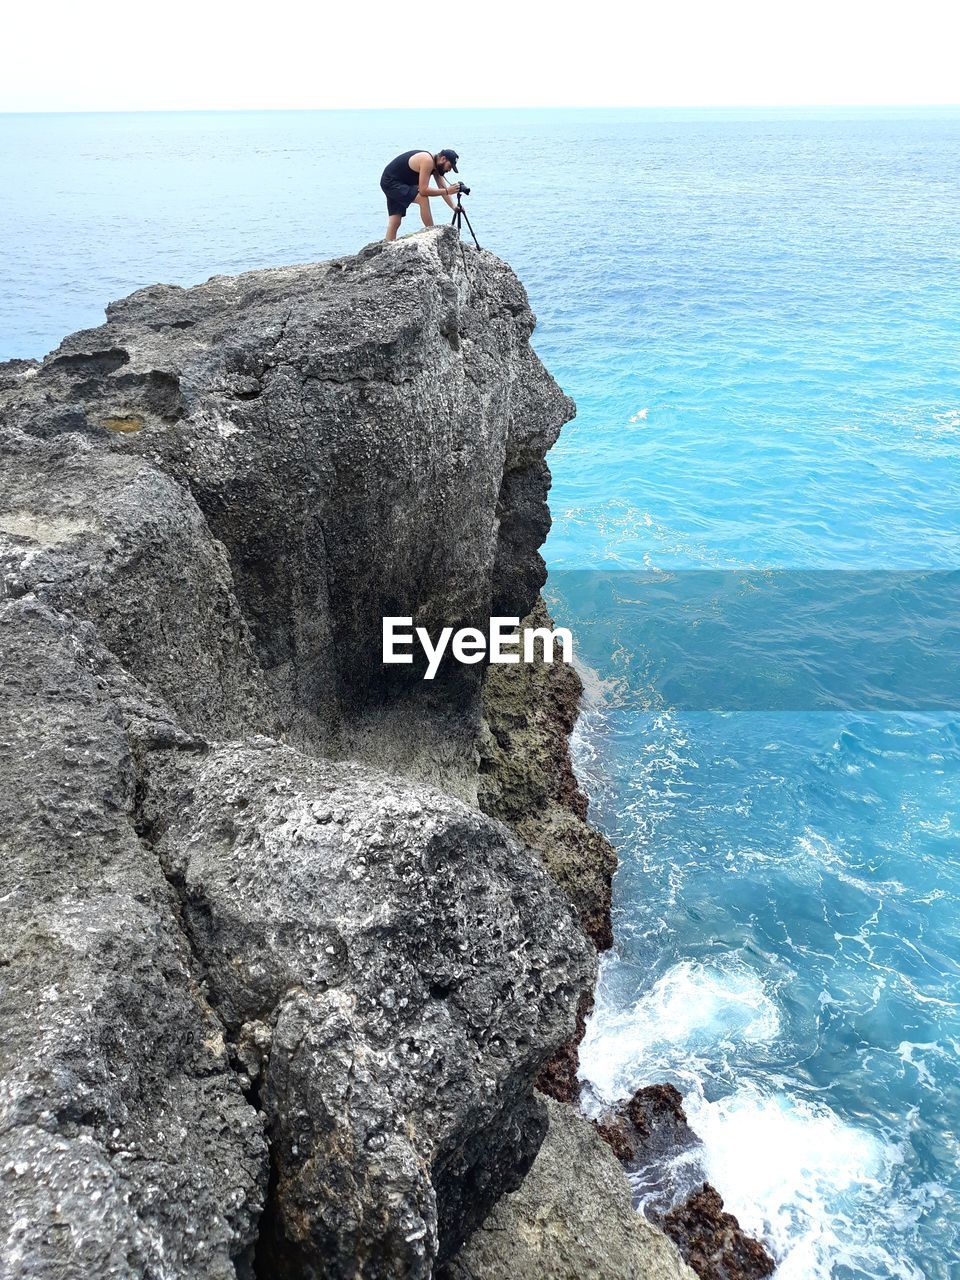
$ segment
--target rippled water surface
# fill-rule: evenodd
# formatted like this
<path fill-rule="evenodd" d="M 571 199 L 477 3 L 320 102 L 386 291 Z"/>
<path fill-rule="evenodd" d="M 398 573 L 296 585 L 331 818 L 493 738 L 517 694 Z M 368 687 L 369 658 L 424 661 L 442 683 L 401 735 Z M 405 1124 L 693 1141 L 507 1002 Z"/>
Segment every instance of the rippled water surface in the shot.
<path fill-rule="evenodd" d="M 383 233 L 379 170 L 399 150 L 456 146 L 477 236 L 519 270 L 540 320 L 535 344 L 580 411 L 552 454 L 554 527 L 547 545 L 557 611 L 573 623 L 592 698 L 576 744 L 597 816 L 619 845 L 616 951 L 608 960 L 582 1060 L 590 1098 L 602 1103 L 655 1079 L 675 1080 L 706 1146 L 708 1169 L 732 1208 L 777 1251 L 780 1280 L 945 1277 L 960 1275 L 960 992 L 960 721 L 948 701 L 932 705 L 901 671 L 893 705 L 854 651 L 847 656 L 857 703 L 825 710 L 801 697 L 744 711 L 669 696 L 690 675 L 689 650 L 669 644 L 640 597 L 622 608 L 633 572 L 832 570 L 849 584 L 850 618 L 858 618 L 858 592 L 890 590 L 891 614 L 911 603 L 894 571 L 960 568 L 960 113 L 371 112 L 231 115 L 0 117 L 0 358 L 43 355 L 67 331 L 100 323 L 105 302 L 158 279 L 189 284 L 216 273 L 348 253 Z M 924 659 L 957 661 L 947 617 Z M 863 652 L 882 652 L 886 634 L 873 606 Z M 596 576 L 612 577 L 617 608 L 600 608 Z M 783 615 L 801 669 L 804 644 Z"/>

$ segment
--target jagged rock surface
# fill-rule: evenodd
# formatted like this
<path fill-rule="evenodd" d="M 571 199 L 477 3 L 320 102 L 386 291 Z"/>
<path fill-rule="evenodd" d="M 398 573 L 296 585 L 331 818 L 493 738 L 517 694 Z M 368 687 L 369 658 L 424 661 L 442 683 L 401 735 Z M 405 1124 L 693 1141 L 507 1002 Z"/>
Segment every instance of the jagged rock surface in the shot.
<path fill-rule="evenodd" d="M 660 1217 L 703 1183 L 706 1174 L 702 1158 L 702 1142 L 688 1124 L 680 1092 L 672 1085 L 660 1084 L 640 1088 L 627 1100 L 595 1122 L 599 1133 L 628 1168 L 636 1199 L 649 1214 Z"/>
<path fill-rule="evenodd" d="M 483 726 L 478 801 L 484 811 L 510 824 L 526 843 L 542 852 L 546 865 L 577 910 L 585 931 L 600 951 L 612 946 L 611 901 L 612 881 L 618 860 L 610 841 L 587 823 L 587 797 L 576 782 L 568 743 L 579 713 L 582 684 L 576 670 L 566 662 L 543 662 L 542 649 L 537 646 L 535 662 L 490 666 L 483 688 Z M 522 623 L 522 630 L 552 628 L 554 623 L 541 598 Z"/>
<path fill-rule="evenodd" d="M 746 1235 L 733 1215 L 725 1212 L 722 1198 L 715 1188 L 705 1182 L 701 1188 L 669 1212 L 663 1220 L 664 1229 L 677 1244 L 683 1256 L 701 1280 L 761 1280 L 773 1274 L 776 1268 L 775 1261 L 760 1242 Z"/>
<path fill-rule="evenodd" d="M 5 1266 L 18 1276 L 190 1277 L 427 1275 L 530 1162 L 544 1121 L 532 1088 L 534 1073 L 573 1031 L 578 1002 L 593 983 L 594 952 L 538 857 L 465 803 L 476 799 L 480 669 L 456 666 L 426 688 L 417 669 L 380 667 L 380 616 L 406 613 L 426 627 L 484 622 L 495 606 L 520 617 L 532 607 L 544 573 L 537 549 L 548 523 L 545 453 L 572 410 L 527 344 L 534 321 L 514 274 L 444 230 L 331 263 L 216 279 L 190 290 L 157 285 L 109 307 L 106 326 L 74 335 L 42 362 L 10 362 L 0 369 L 0 531 L 4 592 L 0 676 L 10 714 L 0 741 L 10 784 L 1 801 L 5 978 L 0 1210 Z"/>
<path fill-rule="evenodd" d="M 0 990 L 0 1276 L 9 1277 L 113 1278 L 206 1275 L 221 1280 L 248 1274 L 268 1177 L 263 1118 L 248 1104 L 229 1062 L 220 1023 L 209 1008 L 177 917 L 177 903 L 154 855 L 137 839 L 137 772 L 122 710 L 136 708 L 141 734 L 190 746 L 161 703 L 144 695 L 97 640 L 92 626 L 26 597 L 0 606 L 0 682 L 4 711 L 0 742 L 0 832 L 0 931 L 3 981 Z"/>
<path fill-rule="evenodd" d="M 594 1123 L 598 1133 L 627 1168 L 636 1205 L 669 1235 L 700 1280 L 759 1280 L 774 1273 L 775 1261 L 763 1244 L 745 1233 L 734 1216 L 724 1211 L 722 1197 L 705 1179 L 702 1142 L 688 1124 L 680 1093 L 673 1085 L 661 1084 L 639 1088 L 630 1099 Z"/>
<path fill-rule="evenodd" d="M 166 474 L 185 492 L 227 554 L 235 594 L 275 714 L 287 735 L 310 747 L 397 767 L 473 798 L 481 668 L 448 663 L 441 678 L 424 686 L 421 667 L 382 666 L 380 618 L 407 614 L 428 628 L 485 624 L 494 606 L 522 617 L 532 607 L 546 575 L 538 549 L 549 527 L 547 451 L 574 410 L 528 344 L 535 320 L 511 269 L 491 254 L 461 249 L 451 227 L 390 245 L 377 244 L 343 260 L 213 279 L 192 289 L 155 285 L 107 307 L 108 324 L 67 338 L 41 365 L 14 361 L 0 369 L 0 424 L 52 444 L 48 469 L 83 468 L 83 454 L 94 451 L 98 474 L 136 500 L 121 478 L 124 464 L 158 487 Z M 202 732 L 221 730 L 206 715 Z"/>
<path fill-rule="evenodd" d="M 502 1193 L 515 1187 L 536 1151 L 544 1127 L 529 1086 L 546 1053 L 568 1030 L 570 1007 L 594 970 L 589 946 L 573 925 L 567 904 L 526 849 L 475 810 L 435 790 L 399 783 L 364 766 L 309 759 L 296 750 L 265 742 L 220 748 L 201 759 L 181 755 L 150 788 L 162 812 L 176 816 L 154 837 L 168 874 L 181 891 L 185 925 L 231 1043 L 271 1043 L 255 1082 L 269 1122 L 277 1173 L 274 1237 L 263 1244 L 270 1274 L 347 1275 L 353 1262 L 362 1274 L 426 1276 L 436 1255 L 449 1257 Z"/>
<path fill-rule="evenodd" d="M 599 950 L 609 949 L 613 941 L 611 914 L 612 882 L 618 861 L 609 841 L 586 821 L 588 803 L 573 770 L 569 741 L 579 713 L 582 683 L 574 667 L 562 661 L 544 662 L 542 648 L 535 647 L 536 662 L 490 666 L 483 686 L 478 803 L 483 810 L 509 824 L 525 843 L 539 851 L 548 869 L 575 908 L 584 930 Z M 574 1033 L 546 1065 L 538 1078 L 538 1088 L 559 1101 L 574 1102 L 580 1094 L 579 1049 L 593 1005 L 592 992 L 582 994 Z M 521 625 L 521 631 L 553 628 L 553 621 L 541 597 Z"/>
<path fill-rule="evenodd" d="M 634 1210 L 621 1167 L 588 1121 L 568 1105 L 548 1099 L 549 1128 L 532 1169 L 519 1190 L 503 1199 L 446 1273 L 445 1280 L 620 1280 L 694 1280 L 694 1275 L 665 1236 Z"/>

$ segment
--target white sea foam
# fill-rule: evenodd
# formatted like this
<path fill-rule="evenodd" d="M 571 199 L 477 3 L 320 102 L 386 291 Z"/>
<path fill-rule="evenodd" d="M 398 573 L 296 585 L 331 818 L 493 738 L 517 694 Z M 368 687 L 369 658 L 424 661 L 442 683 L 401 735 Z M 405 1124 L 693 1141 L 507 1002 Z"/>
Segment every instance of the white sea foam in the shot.
<path fill-rule="evenodd" d="M 765 1094 L 748 1085 L 715 1102 L 708 1101 L 699 1087 L 686 1094 L 683 1102 L 692 1126 L 704 1141 L 706 1171 L 711 1182 L 722 1190 L 726 1208 L 737 1216 L 744 1229 L 767 1240 L 778 1259 L 777 1280 L 828 1280 L 842 1265 L 859 1275 L 897 1276 L 905 1280 L 921 1280 L 921 1273 L 874 1242 L 868 1225 L 872 1215 L 898 1213 L 911 1217 L 906 1206 L 883 1205 L 900 1148 L 858 1127 L 844 1122 L 831 1110 L 785 1094 Z"/>
<path fill-rule="evenodd" d="M 632 424 L 639 422 L 646 421 L 650 409 L 645 407 L 629 418 L 629 422 Z"/>
<path fill-rule="evenodd" d="M 719 1043 L 740 1041 L 769 1042 L 779 1033 L 780 1021 L 776 1005 L 766 993 L 758 976 L 746 966 L 732 963 L 724 966 L 685 961 L 676 964 L 630 1007 L 619 1010 L 605 982 L 598 987 L 596 1011 L 589 1023 L 580 1053 L 581 1073 L 598 1099 L 609 1104 L 628 1095 L 642 1085 L 663 1077 L 663 1073 L 688 1065 L 691 1058 L 714 1050 Z"/>
<path fill-rule="evenodd" d="M 608 771 L 601 759 L 601 748 L 607 729 L 608 707 L 617 700 L 619 684 L 616 680 L 602 678 L 596 670 L 583 662 L 575 655 L 573 664 L 582 681 L 583 691 L 578 718 L 569 741 L 571 756 L 577 781 L 595 806 L 610 787 Z"/>
<path fill-rule="evenodd" d="M 613 678 L 603 678 L 596 669 L 583 662 L 575 652 L 573 664 L 583 684 L 583 694 L 581 700 L 581 712 L 601 711 L 606 704 L 613 701 L 620 688 L 621 682 Z"/>
<path fill-rule="evenodd" d="M 869 1225 L 872 1215 L 901 1214 L 905 1232 L 911 1224 L 910 1206 L 890 1203 L 888 1192 L 900 1148 L 862 1128 L 846 1123 L 827 1107 L 783 1092 L 768 1092 L 748 1081 L 715 1102 L 707 1097 L 703 1085 L 726 1050 L 774 1042 L 781 1031 L 777 1005 L 756 973 L 741 963 L 709 964 L 680 961 L 627 1009 L 618 1008 L 619 963 L 614 956 L 604 963 L 594 1012 L 581 1048 L 581 1074 L 587 1083 L 585 1109 L 599 1111 L 646 1084 L 671 1079 L 681 1086 L 690 1123 L 704 1142 L 704 1171 L 746 1230 L 765 1240 L 779 1261 L 776 1280 L 829 1280 L 841 1263 L 859 1275 L 921 1280 L 918 1270 L 875 1243 Z"/>
<path fill-rule="evenodd" d="M 947 431 L 954 431 L 960 429 L 960 409 L 953 409 L 936 414 L 934 418 L 935 427 Z"/>
<path fill-rule="evenodd" d="M 897 1048 L 898 1055 L 904 1064 L 912 1068 L 916 1072 L 918 1084 L 931 1088 L 936 1088 L 936 1080 L 928 1066 L 925 1055 L 935 1056 L 942 1055 L 943 1052 L 938 1042 L 916 1042 L 902 1041 Z"/>

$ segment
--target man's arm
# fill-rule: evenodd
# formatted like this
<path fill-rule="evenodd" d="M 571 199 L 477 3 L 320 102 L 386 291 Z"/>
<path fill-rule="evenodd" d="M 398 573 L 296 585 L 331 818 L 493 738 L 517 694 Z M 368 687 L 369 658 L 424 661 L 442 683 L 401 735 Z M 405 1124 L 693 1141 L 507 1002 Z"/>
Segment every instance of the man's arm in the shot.
<path fill-rule="evenodd" d="M 456 204 L 449 193 L 448 186 L 443 176 L 437 171 L 435 174 L 438 185 L 441 189 L 441 193 L 447 205 L 452 209 L 456 210 Z"/>
<path fill-rule="evenodd" d="M 418 195 L 431 197 L 442 196 L 450 203 L 449 192 L 456 189 L 443 186 L 432 188 L 429 185 L 430 178 L 435 175 L 438 182 L 442 182 L 442 178 L 435 171 L 433 157 L 427 153 L 423 153 L 422 158 L 417 156 L 417 163 L 419 174 Z"/>

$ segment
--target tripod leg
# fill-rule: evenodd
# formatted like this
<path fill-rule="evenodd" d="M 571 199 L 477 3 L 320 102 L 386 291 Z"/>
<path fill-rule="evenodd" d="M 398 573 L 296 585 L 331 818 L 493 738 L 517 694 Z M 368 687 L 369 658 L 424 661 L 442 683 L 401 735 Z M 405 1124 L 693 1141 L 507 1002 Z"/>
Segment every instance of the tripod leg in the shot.
<path fill-rule="evenodd" d="M 477 239 L 465 210 L 461 210 L 457 211 L 461 213 L 468 226 L 471 235 L 477 248 L 481 248 Z"/>

